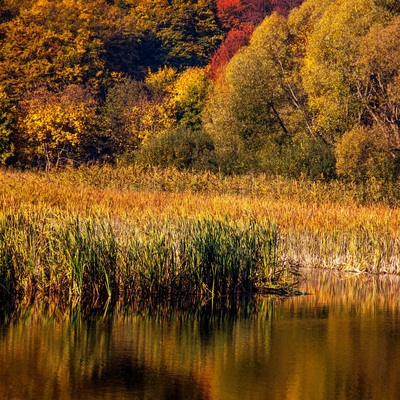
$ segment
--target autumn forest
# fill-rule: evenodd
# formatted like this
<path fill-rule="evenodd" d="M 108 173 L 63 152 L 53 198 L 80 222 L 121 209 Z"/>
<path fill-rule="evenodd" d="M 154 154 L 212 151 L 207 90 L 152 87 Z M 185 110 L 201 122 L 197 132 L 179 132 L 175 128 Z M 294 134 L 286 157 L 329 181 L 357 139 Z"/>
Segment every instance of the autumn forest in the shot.
<path fill-rule="evenodd" d="M 5 0 L 0 3 L 0 164 L 20 168 L 54 169 L 69 165 L 79 166 L 86 163 L 137 164 L 223 172 L 228 174 L 252 172 L 275 176 L 329 180 L 338 178 L 358 182 L 372 182 L 392 187 L 398 180 L 400 161 L 400 6 L 397 0 L 64 0 Z"/>
<path fill-rule="evenodd" d="M 0 0 L 0 359 L 0 398 L 49 399 L 266 399 L 400 398 L 398 367 L 400 360 L 400 239 L 400 0 Z"/>

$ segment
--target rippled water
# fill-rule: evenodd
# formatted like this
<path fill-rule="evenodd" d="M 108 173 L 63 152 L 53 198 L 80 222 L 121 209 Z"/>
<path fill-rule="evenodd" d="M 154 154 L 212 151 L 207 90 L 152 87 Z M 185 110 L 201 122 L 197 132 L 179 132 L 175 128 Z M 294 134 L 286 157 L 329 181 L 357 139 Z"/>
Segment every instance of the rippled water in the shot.
<path fill-rule="evenodd" d="M 331 273 L 322 271 L 305 271 L 308 278 L 302 284 L 302 288 L 311 294 L 284 300 L 261 298 L 252 304 L 240 305 L 230 312 L 208 304 L 202 310 L 179 312 L 165 310 L 139 313 L 123 311 L 106 316 L 98 314 L 83 318 L 76 309 L 72 312 L 62 312 L 54 308 L 34 307 L 12 315 L 3 315 L 3 322 L 0 326 L 0 399 L 269 399 L 400 399 L 400 282 L 398 277 L 369 277 L 364 275 Z"/>

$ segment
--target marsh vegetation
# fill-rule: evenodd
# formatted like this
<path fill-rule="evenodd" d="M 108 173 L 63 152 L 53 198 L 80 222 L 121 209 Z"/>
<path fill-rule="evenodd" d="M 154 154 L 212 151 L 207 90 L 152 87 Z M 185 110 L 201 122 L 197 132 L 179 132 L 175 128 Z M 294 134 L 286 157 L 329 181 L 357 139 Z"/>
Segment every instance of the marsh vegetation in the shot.
<path fill-rule="evenodd" d="M 356 187 L 306 181 L 271 180 L 262 175 L 222 176 L 217 174 L 180 172 L 174 169 L 144 169 L 137 167 L 115 168 L 104 166 L 59 171 L 52 173 L 2 171 L 0 175 L 0 273 L 2 298 L 56 298 L 66 300 L 93 302 L 106 299 L 129 301 L 135 298 L 169 299 L 187 295 L 201 301 L 221 296 L 251 294 L 268 289 L 286 288 L 295 282 L 298 266 L 309 266 L 381 273 L 398 273 L 400 248 L 398 233 L 400 229 L 400 210 L 380 202 L 365 202 L 360 195 L 360 189 Z"/>

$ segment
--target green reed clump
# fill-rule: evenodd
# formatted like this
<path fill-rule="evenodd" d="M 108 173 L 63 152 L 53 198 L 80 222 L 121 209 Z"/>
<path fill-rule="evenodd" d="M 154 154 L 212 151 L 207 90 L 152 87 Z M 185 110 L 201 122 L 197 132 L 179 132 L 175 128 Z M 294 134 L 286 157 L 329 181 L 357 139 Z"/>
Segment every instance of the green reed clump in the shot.
<path fill-rule="evenodd" d="M 209 217 L 159 221 L 148 217 L 142 220 L 116 220 L 109 216 L 89 216 L 84 218 L 61 213 L 55 214 L 19 212 L 14 214 L 0 214 L 0 283 L 4 291 L 18 298 L 43 296 L 96 301 L 100 299 L 131 300 L 137 297 L 163 299 L 182 296 L 189 296 L 199 299 L 210 297 L 231 295 L 237 293 L 252 293 L 268 284 L 276 283 L 282 272 L 278 267 L 277 246 L 277 233 L 275 225 L 267 221 L 248 220 L 240 222 L 213 219 Z"/>
<path fill-rule="evenodd" d="M 270 223 L 251 220 L 238 224 L 226 220 L 220 221 L 209 218 L 167 222 L 162 226 L 148 227 L 145 233 L 140 232 L 131 238 L 127 251 L 122 254 L 125 267 L 122 271 L 129 271 L 129 274 L 121 274 L 123 279 L 128 279 L 131 283 L 123 287 L 135 286 L 135 291 L 147 296 L 155 292 L 158 296 L 183 294 L 200 297 L 231 294 L 237 292 L 253 292 L 258 283 L 275 281 L 278 261 L 276 253 L 277 239 L 276 226 Z"/>
<path fill-rule="evenodd" d="M 278 261 L 276 255 L 277 236 L 275 226 L 266 222 L 250 221 L 238 224 L 226 220 L 220 221 L 209 218 L 193 219 L 186 220 L 182 219 L 147 226 L 145 232 L 137 231 L 128 240 L 127 250 L 121 253 L 123 267 L 121 276 L 123 289 L 134 287 L 134 291 L 145 297 L 155 295 L 159 297 L 182 295 L 198 297 L 232 294 L 236 292 L 253 292 L 257 283 L 263 280 L 274 281 L 275 267 Z M 269 260 L 267 267 L 263 260 Z"/>

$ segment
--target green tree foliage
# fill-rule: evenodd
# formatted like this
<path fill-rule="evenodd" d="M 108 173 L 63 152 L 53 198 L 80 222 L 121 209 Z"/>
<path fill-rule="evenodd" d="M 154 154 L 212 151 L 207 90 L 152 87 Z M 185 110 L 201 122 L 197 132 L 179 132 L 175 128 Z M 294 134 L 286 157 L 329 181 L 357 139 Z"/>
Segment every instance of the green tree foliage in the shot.
<path fill-rule="evenodd" d="M 213 0 L 192 0 L 188 1 L 180 0 L 139 0 L 129 2 L 131 8 L 130 16 L 136 27 L 143 35 L 141 51 L 141 56 L 152 70 L 156 70 L 160 67 L 167 65 L 180 70 L 190 66 L 203 66 L 208 63 L 212 54 L 218 46 L 222 38 L 222 32 L 219 28 L 213 9 Z"/>
<path fill-rule="evenodd" d="M 357 89 L 359 78 L 359 70 L 357 61 L 360 56 L 360 47 L 372 26 L 387 19 L 387 14 L 371 0 L 337 0 L 329 4 L 315 25 L 307 40 L 305 60 L 302 75 L 305 88 L 308 94 L 310 107 L 315 114 L 314 124 L 317 130 L 332 144 L 338 136 L 349 130 L 363 118 L 364 108 L 357 95 Z"/>
<path fill-rule="evenodd" d="M 231 92 L 228 104 L 231 108 L 233 119 L 232 130 L 236 130 L 240 137 L 246 140 L 256 141 L 266 135 L 273 136 L 278 140 L 289 135 L 290 124 L 281 108 L 286 105 L 286 92 L 285 82 L 286 74 L 290 69 L 291 57 L 288 45 L 289 33 L 285 19 L 274 14 L 265 20 L 261 26 L 255 31 L 249 46 L 245 48 L 234 56 L 228 66 L 226 72 L 227 85 L 231 88 Z"/>
<path fill-rule="evenodd" d="M 258 166 L 271 172 L 284 173 L 290 171 L 293 165 L 293 157 L 284 149 L 294 145 L 295 138 L 304 130 L 311 134 L 307 126 L 307 117 L 305 107 L 305 97 L 298 74 L 299 62 L 294 43 L 295 38 L 291 33 L 286 19 L 272 13 L 254 32 L 249 46 L 240 50 L 229 63 L 226 70 L 225 81 L 215 85 L 213 94 L 207 104 L 205 119 L 206 128 L 215 139 L 217 152 L 227 154 L 221 158 L 233 160 L 236 154 L 237 166 L 251 169 Z M 286 167 L 282 164 L 283 153 L 287 154 Z M 247 157 L 240 156 L 242 152 L 248 153 Z M 227 147 L 227 143 L 231 144 L 232 148 Z"/>
<path fill-rule="evenodd" d="M 216 163 L 214 151 L 214 145 L 210 136 L 202 130 L 194 130 L 189 127 L 182 126 L 163 135 L 158 136 L 144 145 L 137 154 L 135 159 L 139 164 L 152 165 L 162 167 L 174 166 L 178 169 L 211 170 L 216 170 Z"/>
<path fill-rule="evenodd" d="M 286 118 L 281 112 L 281 106 L 285 98 L 285 92 L 281 84 L 282 70 L 276 61 L 286 57 L 288 33 L 285 20 L 276 15 L 267 18 L 261 26 L 256 30 L 248 47 L 244 47 L 232 58 L 227 66 L 224 80 L 217 83 L 214 88 L 214 93 L 208 103 L 205 119 L 206 128 L 215 140 L 217 152 L 222 159 L 231 161 L 232 170 L 254 168 L 256 162 L 255 154 L 266 143 L 266 139 L 283 142 L 288 135 L 288 128 Z M 248 153 L 245 157 L 242 152 Z"/>
<path fill-rule="evenodd" d="M 314 115 L 314 129 L 331 143 L 336 143 L 335 149 L 337 172 L 342 176 L 360 181 L 374 179 L 380 182 L 393 180 L 396 175 L 394 171 L 392 149 L 400 146 L 399 126 L 399 82 L 398 73 L 400 65 L 399 40 L 399 21 L 393 12 L 388 12 L 388 3 L 371 0 L 356 0 L 351 2 L 343 0 L 332 1 L 321 9 L 313 0 L 308 0 L 300 9 L 293 13 L 293 17 L 314 16 L 310 31 L 305 33 L 304 48 L 305 56 L 302 77 L 308 96 L 310 108 Z M 314 11 L 306 13 L 307 9 Z"/>
<path fill-rule="evenodd" d="M 242 172 L 250 167 L 250 160 L 251 156 L 245 150 L 245 143 L 235 130 L 231 129 L 234 117 L 232 113 L 229 105 L 231 93 L 231 89 L 222 78 L 217 81 L 215 82 L 206 101 L 203 113 L 203 125 L 206 131 L 212 138 L 215 144 L 216 159 L 218 164 L 223 171 L 231 173 Z"/>

